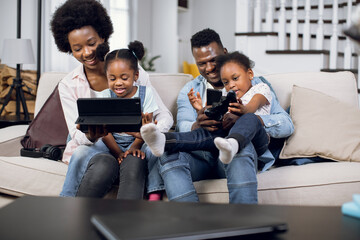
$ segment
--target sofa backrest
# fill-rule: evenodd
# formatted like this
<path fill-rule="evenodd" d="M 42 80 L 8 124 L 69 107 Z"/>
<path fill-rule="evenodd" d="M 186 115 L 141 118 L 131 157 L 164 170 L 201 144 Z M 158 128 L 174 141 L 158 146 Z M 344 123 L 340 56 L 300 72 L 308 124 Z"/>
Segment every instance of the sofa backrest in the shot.
<path fill-rule="evenodd" d="M 157 91 L 166 107 L 169 109 L 172 114 L 175 122 L 177 113 L 177 100 L 178 94 L 182 88 L 185 84 L 193 79 L 193 75 L 181 73 L 170 74 L 154 73 L 150 73 L 150 79 L 151 83 Z"/>
<path fill-rule="evenodd" d="M 290 73 L 269 74 L 264 76 L 271 84 L 277 95 L 281 105 L 286 110 L 290 105 L 291 94 L 293 85 L 309 88 L 327 94 L 353 106 L 359 107 L 356 79 L 353 73 L 346 71 L 342 72 L 331 73 L 325 72 L 312 72 Z M 174 74 L 150 73 L 150 80 L 153 86 L 157 91 L 165 104 L 173 115 L 175 121 L 176 120 L 177 106 L 176 102 L 178 94 L 182 87 L 194 78 L 189 74 L 178 73 Z M 57 84 L 67 73 L 48 72 L 42 74 L 39 83 L 35 106 L 35 115 L 36 115 Z"/>
<path fill-rule="evenodd" d="M 178 73 L 172 74 L 154 73 L 149 74 L 151 83 L 158 93 L 162 99 L 166 107 L 170 110 L 173 115 L 174 119 L 176 119 L 177 106 L 176 102 L 178 93 L 185 84 L 193 79 L 192 75 L 188 74 Z M 39 81 L 39 83 L 35 105 L 35 117 L 47 99 L 55 88 L 57 84 L 68 73 L 52 72 L 43 73 Z"/>
<path fill-rule="evenodd" d="M 353 73 L 346 71 L 342 72 L 337 72 L 333 73 L 325 72 L 310 72 L 292 73 L 270 74 L 264 76 L 271 84 L 273 88 L 276 93 L 280 103 L 283 108 L 286 109 L 290 106 L 290 102 L 293 84 L 298 86 L 315 90 L 336 98 L 355 107 L 359 107 L 357 87 L 355 75 Z"/>

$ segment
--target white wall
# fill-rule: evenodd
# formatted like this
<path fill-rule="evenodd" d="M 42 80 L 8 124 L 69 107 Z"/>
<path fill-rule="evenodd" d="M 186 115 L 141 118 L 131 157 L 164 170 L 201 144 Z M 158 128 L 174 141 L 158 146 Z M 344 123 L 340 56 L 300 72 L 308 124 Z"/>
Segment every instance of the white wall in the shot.
<path fill-rule="evenodd" d="M 230 51 L 235 51 L 235 38 L 234 36 L 236 24 L 235 15 L 235 8 L 236 0 L 227 0 L 223 1 L 217 0 L 189 0 L 189 7 L 186 11 L 182 10 L 178 12 L 179 24 L 179 71 L 182 71 L 182 62 L 186 61 L 190 63 L 194 63 L 194 61 L 191 50 L 190 40 L 193 34 L 203 29 L 208 28 L 214 29 L 219 34 L 224 46 Z"/>
<path fill-rule="evenodd" d="M 177 10 L 177 0 L 154 0 L 152 8 L 152 37 L 151 52 L 162 56 L 155 63 L 155 67 L 158 73 L 159 72 L 173 73 L 178 71 L 178 51 Z"/>
<path fill-rule="evenodd" d="M 194 33 L 205 28 L 210 28 L 214 30 L 219 34 L 224 46 L 230 51 L 235 51 L 235 40 L 236 12 L 236 0 L 191 0 L 193 9 L 192 12 L 192 32 Z"/>
<path fill-rule="evenodd" d="M 151 55 L 162 55 L 155 63 L 157 72 L 167 72 L 182 71 L 182 61 L 193 62 L 190 46 L 190 39 L 193 34 L 205 28 L 211 28 L 218 32 L 222 40 L 225 47 L 230 51 L 235 51 L 235 35 L 236 19 L 235 15 L 236 7 L 236 0 L 189 0 L 189 8 L 186 10 L 177 10 L 177 1 L 173 0 L 137 0 L 138 12 L 138 21 L 137 34 L 138 40 L 142 41 L 145 46 L 151 46 Z"/>
<path fill-rule="evenodd" d="M 131 0 L 137 8 L 132 10 L 138 15 L 133 21 L 138 25 L 133 28 L 132 40 L 136 39 L 142 41 L 149 50 L 152 56 L 161 55 L 161 58 L 155 61 L 155 65 L 157 72 L 176 72 L 181 71 L 182 60 L 193 61 L 190 48 L 190 39 L 192 35 L 198 31 L 208 27 L 213 29 L 219 33 L 224 45 L 230 51 L 235 50 L 235 11 L 236 0 L 189 0 L 189 9 L 184 12 L 178 11 L 177 6 L 177 0 Z M 79 64 L 71 56 L 57 51 L 53 38 L 49 29 L 49 23 L 51 15 L 42 17 L 45 23 L 42 27 L 42 72 L 47 71 L 69 71 Z M 0 51 L 2 51 L 2 43 L 4 38 L 16 38 L 16 0 L 0 0 Z M 36 59 L 37 23 L 37 0 L 22 0 L 22 37 L 32 39 L 34 53 Z M 65 0 L 53 0 L 49 1 L 42 1 L 43 5 L 43 12 L 49 12 L 53 13 L 54 9 Z M 36 70 L 36 64 L 24 65 L 23 69 L 32 69 Z M 179 47 L 182 40 L 183 48 Z M 106 0 L 101 1 L 106 4 Z"/>
<path fill-rule="evenodd" d="M 135 12 L 137 12 L 137 19 L 136 17 L 137 24 L 136 31 L 137 32 L 133 33 L 134 37 L 132 40 L 138 40 L 142 42 L 147 49 L 151 48 L 152 40 L 152 25 L 151 27 L 152 20 L 151 22 L 152 16 L 152 11 L 148 10 L 152 8 L 152 1 L 146 0 L 135 0 L 133 1 L 137 1 L 137 9 L 134 9 Z"/>

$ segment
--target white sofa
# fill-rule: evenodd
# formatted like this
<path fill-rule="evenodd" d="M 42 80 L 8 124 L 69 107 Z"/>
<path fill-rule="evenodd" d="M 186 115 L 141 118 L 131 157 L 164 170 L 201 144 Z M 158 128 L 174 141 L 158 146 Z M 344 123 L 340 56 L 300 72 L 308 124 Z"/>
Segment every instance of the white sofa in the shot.
<path fill-rule="evenodd" d="M 317 163 L 298 166 L 291 166 L 275 167 L 263 173 L 258 173 L 258 186 L 259 204 L 339 206 L 345 202 L 352 200 L 352 195 L 360 192 L 360 162 L 340 162 L 333 162 Z M 57 196 L 61 190 L 68 166 L 60 161 L 57 162 L 42 158 L 31 158 L 19 156 L 21 146 L 20 140 L 27 130 L 27 125 L 19 125 L 0 129 L 0 203 L 6 204 L 15 198 L 25 195 Z M 355 76 L 349 72 L 330 73 L 318 72 L 315 73 L 288 73 L 267 75 L 263 76 L 272 84 L 282 106 L 286 109 L 290 104 L 290 100 L 293 84 L 320 91 L 358 108 L 358 97 Z M 164 102 L 176 117 L 176 98 L 179 91 L 185 83 L 193 78 L 188 74 L 151 74 L 151 82 L 158 91 Z M 225 179 L 219 180 L 208 180 L 196 182 L 195 185 L 201 201 L 217 203 L 228 202 L 228 193 Z M 58 82 L 65 75 L 61 73 L 44 73 L 40 79 L 35 108 L 35 115 Z"/>

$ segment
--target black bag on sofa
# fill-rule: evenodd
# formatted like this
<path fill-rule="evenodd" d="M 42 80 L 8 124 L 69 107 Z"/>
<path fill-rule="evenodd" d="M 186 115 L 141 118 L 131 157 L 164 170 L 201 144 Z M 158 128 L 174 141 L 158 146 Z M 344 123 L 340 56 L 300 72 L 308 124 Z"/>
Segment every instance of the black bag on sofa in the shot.
<path fill-rule="evenodd" d="M 34 119 L 30 124 L 24 137 L 21 141 L 22 146 L 26 149 L 41 149 L 45 145 L 49 144 L 56 147 L 63 148 L 65 147 L 68 134 L 68 131 L 59 96 L 58 86 L 56 86 L 54 90 L 44 104 Z"/>

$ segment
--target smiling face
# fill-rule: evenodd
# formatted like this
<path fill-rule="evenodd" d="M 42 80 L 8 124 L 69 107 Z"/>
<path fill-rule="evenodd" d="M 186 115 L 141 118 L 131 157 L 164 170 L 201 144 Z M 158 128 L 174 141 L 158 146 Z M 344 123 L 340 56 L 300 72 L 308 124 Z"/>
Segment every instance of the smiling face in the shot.
<path fill-rule="evenodd" d="M 139 73 L 134 71 L 134 69 L 130 68 L 130 65 L 128 61 L 123 59 L 115 59 L 108 63 L 106 74 L 108 81 L 109 88 L 120 98 L 130 98 L 136 94 L 137 88 L 132 84 L 138 79 Z"/>
<path fill-rule="evenodd" d="M 100 38 L 98 34 L 92 26 L 85 26 L 81 28 L 73 30 L 68 34 L 68 38 L 71 49 L 73 55 L 77 60 L 83 64 L 86 69 L 95 69 L 100 61 L 96 57 L 96 49 L 98 45 L 104 42 L 104 39 Z"/>
<path fill-rule="evenodd" d="M 197 48 L 198 47 L 194 47 L 192 50 L 193 55 L 199 71 L 202 76 L 215 88 L 222 88 L 223 86 L 220 77 L 219 71 L 216 67 L 216 65 L 215 58 L 218 56 L 226 53 L 226 49 L 225 49 L 220 46 L 215 42 L 211 42 L 209 45 Z"/>
<path fill-rule="evenodd" d="M 230 62 L 224 64 L 221 69 L 220 71 L 221 79 L 223 83 L 226 90 L 226 91 L 230 91 L 231 90 L 235 91 L 237 98 L 241 98 L 251 87 L 252 86 L 251 81 L 253 77 L 253 73 L 252 69 L 250 69 L 246 70 L 245 67 L 235 62 L 230 61 Z"/>

